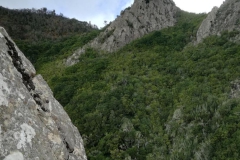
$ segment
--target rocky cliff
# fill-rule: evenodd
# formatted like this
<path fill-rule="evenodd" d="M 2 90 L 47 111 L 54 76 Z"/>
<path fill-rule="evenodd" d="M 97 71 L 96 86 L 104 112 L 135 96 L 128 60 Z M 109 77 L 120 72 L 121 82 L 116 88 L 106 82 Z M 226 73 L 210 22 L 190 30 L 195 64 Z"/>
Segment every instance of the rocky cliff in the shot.
<path fill-rule="evenodd" d="M 240 31 L 240 0 L 225 0 L 225 2 L 219 7 L 221 8 L 214 7 L 207 17 L 202 23 L 197 33 L 197 43 L 201 42 L 202 39 L 205 38 L 210 35 L 220 35 L 221 32 L 227 30 L 227 31 L 231 31 L 235 30 Z M 235 39 L 240 39 L 240 37 L 238 38 Z"/>
<path fill-rule="evenodd" d="M 90 43 L 79 49 L 71 56 L 67 60 L 66 65 L 72 65 L 78 62 L 78 59 L 81 54 L 85 52 L 85 47 L 90 47 L 105 51 L 112 52 L 117 50 L 132 41 L 145 35 L 150 32 L 172 26 L 176 23 L 176 16 L 177 8 L 172 0 L 135 0 L 133 5 L 121 12 L 121 15 L 107 27 L 107 29 L 103 32 L 96 38 Z"/>
<path fill-rule="evenodd" d="M 50 89 L 47 84 L 43 79 L 41 75 L 36 75 L 36 71 L 30 62 L 25 57 L 8 35 L 2 27 L 0 29 L 0 159 L 3 160 L 86 160 L 86 157 L 82 139 L 76 127 L 74 126 L 63 108 L 54 97 Z"/>

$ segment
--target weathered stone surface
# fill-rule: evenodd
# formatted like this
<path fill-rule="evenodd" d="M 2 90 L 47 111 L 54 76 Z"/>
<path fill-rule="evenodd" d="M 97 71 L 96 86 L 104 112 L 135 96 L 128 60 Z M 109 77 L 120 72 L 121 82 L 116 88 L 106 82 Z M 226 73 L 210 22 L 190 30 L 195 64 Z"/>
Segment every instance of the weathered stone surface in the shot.
<path fill-rule="evenodd" d="M 210 13 L 208 15 L 206 19 L 204 19 L 201 25 L 198 30 L 197 35 L 197 41 L 198 43 L 203 39 L 210 35 L 211 31 L 211 27 L 212 27 L 214 20 L 215 22 L 217 11 L 218 13 L 218 7 L 214 7 Z"/>
<path fill-rule="evenodd" d="M 226 31 L 231 31 L 235 30 L 240 31 L 240 18 L 239 20 L 240 14 L 240 1 L 238 0 L 226 0 L 220 7 L 219 9 L 216 7 L 209 13 L 207 17 L 202 23 L 197 33 L 197 43 L 201 42 L 203 38 L 204 38 L 210 35 L 220 35 L 222 31 L 228 30 Z M 240 40 L 239 36 L 234 40 Z"/>
<path fill-rule="evenodd" d="M 78 62 L 79 56 L 83 53 L 85 48 L 90 47 L 106 51 L 111 52 L 115 51 L 132 41 L 143 36 L 148 33 L 156 30 L 160 30 L 167 27 L 172 26 L 176 23 L 176 16 L 177 8 L 172 0 L 135 0 L 132 6 L 122 11 L 120 16 L 114 21 L 109 25 L 107 29 L 91 42 L 83 47 L 75 51 L 75 53 L 67 59 L 66 65 L 72 65 Z"/>
<path fill-rule="evenodd" d="M 32 65 L 14 43 L 2 27 L 0 29 L 0 159 L 3 160 L 78 160 L 86 160 L 86 157 L 82 139 L 76 127 L 74 126 L 63 108 L 54 97 L 50 89 L 47 84 L 40 75 L 35 76 L 36 72 Z"/>

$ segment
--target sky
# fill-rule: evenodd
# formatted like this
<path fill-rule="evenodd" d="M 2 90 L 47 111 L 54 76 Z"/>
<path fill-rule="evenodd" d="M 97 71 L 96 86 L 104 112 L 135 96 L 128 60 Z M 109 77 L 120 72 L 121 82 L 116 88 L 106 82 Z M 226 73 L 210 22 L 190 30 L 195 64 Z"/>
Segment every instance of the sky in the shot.
<path fill-rule="evenodd" d="M 45 7 L 49 10 L 54 10 L 58 14 L 62 13 L 65 17 L 77 19 L 81 21 L 91 22 L 91 24 L 95 24 L 100 28 L 104 26 L 104 21 L 108 22 L 112 21 L 120 14 L 121 10 L 123 10 L 127 7 L 131 6 L 134 0 L 38 0 L 0 0 L 0 6 L 2 6 L 11 9 L 15 9 L 32 8 L 39 9 Z M 190 12 L 199 13 L 204 13 L 202 12 L 209 13 L 214 6 L 218 6 L 218 7 L 222 4 L 224 0 L 174 0 L 176 5 L 183 10 Z"/>

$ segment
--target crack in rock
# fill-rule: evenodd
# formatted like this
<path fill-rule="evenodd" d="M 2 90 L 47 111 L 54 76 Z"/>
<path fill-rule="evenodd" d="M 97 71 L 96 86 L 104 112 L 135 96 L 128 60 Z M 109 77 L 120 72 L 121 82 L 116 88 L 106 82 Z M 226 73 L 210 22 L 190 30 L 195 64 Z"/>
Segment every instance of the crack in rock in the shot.
<path fill-rule="evenodd" d="M 5 35 L 6 42 L 7 40 L 6 44 L 8 47 L 9 48 L 8 53 L 11 56 L 12 60 L 14 66 L 22 76 L 23 83 L 31 94 L 31 95 L 35 101 L 40 107 L 44 112 L 49 112 L 45 107 L 43 101 L 38 93 L 35 93 L 35 86 L 32 80 L 32 76 L 31 76 L 27 73 L 25 68 L 23 66 L 22 60 L 20 56 L 19 56 L 17 51 L 15 47 L 13 42 L 11 42 Z"/>

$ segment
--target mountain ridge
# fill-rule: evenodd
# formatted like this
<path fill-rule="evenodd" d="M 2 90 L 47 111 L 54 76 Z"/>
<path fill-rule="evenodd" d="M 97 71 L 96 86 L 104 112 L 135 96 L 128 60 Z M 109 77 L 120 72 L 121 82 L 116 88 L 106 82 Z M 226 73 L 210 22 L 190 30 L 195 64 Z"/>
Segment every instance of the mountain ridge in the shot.
<path fill-rule="evenodd" d="M 224 31 L 240 31 L 240 26 L 239 28 L 240 21 L 239 16 L 240 18 L 240 1 L 238 0 L 225 0 L 223 4 L 218 8 L 219 7 L 214 7 L 210 13 L 209 13 L 207 18 L 203 21 L 197 33 L 197 43 L 201 42 L 203 39 L 211 35 L 219 35 Z M 238 34 L 231 40 L 238 41 L 240 40 L 240 35 Z"/>
<path fill-rule="evenodd" d="M 138 0 L 140 1 L 135 0 L 132 6 L 122 11 L 120 16 L 118 17 L 112 22 L 107 27 L 102 33 L 91 42 L 75 51 L 72 56 L 68 57 L 66 61 L 66 65 L 69 66 L 77 63 L 80 55 L 84 53 L 86 48 L 92 48 L 109 52 L 115 51 L 121 48 L 130 42 L 147 34 L 153 31 L 158 30 L 172 26 L 176 23 L 176 13 L 179 9 L 175 5 L 175 3 L 171 0 L 153 0 L 149 1 L 143 0 Z"/>
<path fill-rule="evenodd" d="M 11 37 L 16 41 L 20 40 L 22 41 L 26 41 L 29 43 L 37 43 L 48 40 L 56 41 L 76 34 L 80 35 L 81 34 L 89 31 L 96 30 L 96 26 L 93 26 L 86 22 L 82 22 L 75 19 L 70 19 L 63 16 L 65 15 L 59 14 L 59 15 L 55 13 L 55 10 L 48 10 L 47 8 L 35 9 L 34 8 L 30 9 L 8 9 L 0 6 L 0 26 L 4 27 Z"/>

